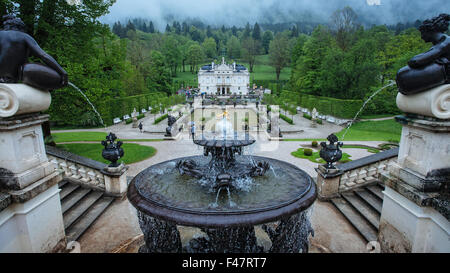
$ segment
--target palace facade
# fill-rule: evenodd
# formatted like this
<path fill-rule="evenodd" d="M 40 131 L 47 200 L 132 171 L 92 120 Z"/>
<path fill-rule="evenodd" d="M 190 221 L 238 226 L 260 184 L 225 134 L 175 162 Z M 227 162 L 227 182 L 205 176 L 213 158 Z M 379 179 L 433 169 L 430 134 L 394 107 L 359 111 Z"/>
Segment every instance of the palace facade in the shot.
<path fill-rule="evenodd" d="M 229 64 L 225 63 L 224 57 L 222 60 L 222 64 L 216 65 L 213 61 L 211 64 L 202 66 L 198 74 L 198 86 L 201 93 L 220 95 L 240 94 L 244 95 L 248 94 L 250 75 L 247 69 L 243 65 L 235 64 L 237 63 Z"/>

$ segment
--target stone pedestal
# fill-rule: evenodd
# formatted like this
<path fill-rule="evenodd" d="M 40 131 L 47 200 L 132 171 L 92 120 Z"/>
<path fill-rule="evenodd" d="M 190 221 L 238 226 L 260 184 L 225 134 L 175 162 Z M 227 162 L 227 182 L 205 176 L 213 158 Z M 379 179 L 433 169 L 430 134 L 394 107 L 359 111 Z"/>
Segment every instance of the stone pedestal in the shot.
<path fill-rule="evenodd" d="M 319 165 L 319 167 L 315 169 L 318 174 L 317 178 L 318 196 L 319 200 L 325 201 L 339 196 L 339 191 L 340 179 L 343 172 L 337 169 L 326 169 L 323 165 Z"/>
<path fill-rule="evenodd" d="M 437 116 L 446 117 L 446 112 L 436 112 L 432 109 L 437 108 L 436 100 L 431 99 L 426 102 L 426 98 L 440 97 L 447 92 L 449 85 L 443 86 L 412 96 L 398 96 L 397 101 L 399 108 L 413 111 L 410 105 L 416 105 L 416 113 L 395 117 L 403 126 L 397 164 L 393 165 L 389 173 L 385 173 L 381 177 L 385 184 L 384 198 L 379 230 L 379 241 L 383 252 L 450 252 L 450 220 L 449 191 L 448 184 L 450 180 L 450 120 L 437 119 Z M 426 114 L 430 116 L 423 116 L 418 114 Z M 450 107 L 446 111 L 450 114 Z M 448 105 L 448 101 L 442 105 Z"/>
<path fill-rule="evenodd" d="M 8 117 L 0 119 L 0 178 L 0 188 L 5 201 L 0 208 L 0 252 L 48 252 L 57 251 L 65 246 L 65 235 L 58 187 L 57 183 L 62 179 L 61 174 L 57 172 L 47 158 L 44 145 L 41 124 L 48 120 L 48 116 L 35 113 L 23 113 L 23 115 Z M 9 85 L 8 87 L 20 94 L 27 86 L 18 85 Z M 33 105 L 25 108 L 31 111 L 37 110 Z M 15 113 L 21 112 L 20 105 Z M 42 92 L 37 89 L 31 92 Z M 26 99 L 31 101 L 32 97 Z"/>
<path fill-rule="evenodd" d="M 117 167 L 106 167 L 102 172 L 105 176 L 105 191 L 112 196 L 121 197 L 125 195 L 127 190 L 127 180 L 126 178 L 127 174 L 128 166 L 125 166 L 123 163 Z"/>

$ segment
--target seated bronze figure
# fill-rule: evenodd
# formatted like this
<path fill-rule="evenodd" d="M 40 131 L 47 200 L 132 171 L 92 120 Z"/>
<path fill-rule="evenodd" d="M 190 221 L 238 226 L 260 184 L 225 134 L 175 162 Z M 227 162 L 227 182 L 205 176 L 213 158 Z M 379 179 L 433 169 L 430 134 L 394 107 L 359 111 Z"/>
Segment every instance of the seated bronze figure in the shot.
<path fill-rule="evenodd" d="M 11 15 L 2 16 L 4 20 L 3 28 L 0 32 L 0 83 L 17 83 L 21 82 L 40 89 L 49 90 L 60 89 L 68 84 L 68 76 L 66 72 L 53 58 L 40 48 L 36 41 L 29 35 L 25 33 L 25 25 L 22 20 Z M 35 63 L 27 63 L 30 56 L 34 56 L 43 61 L 46 65 Z"/>
<path fill-rule="evenodd" d="M 419 93 L 446 83 L 450 83 L 450 37 L 443 33 L 448 30 L 450 14 L 441 14 L 441 15 L 425 21 L 419 27 L 422 39 L 426 42 L 430 42 L 434 45 L 428 51 L 415 56 L 408 62 L 408 66 L 403 67 L 398 71 L 396 80 L 399 92 L 405 95 L 410 95 Z"/>

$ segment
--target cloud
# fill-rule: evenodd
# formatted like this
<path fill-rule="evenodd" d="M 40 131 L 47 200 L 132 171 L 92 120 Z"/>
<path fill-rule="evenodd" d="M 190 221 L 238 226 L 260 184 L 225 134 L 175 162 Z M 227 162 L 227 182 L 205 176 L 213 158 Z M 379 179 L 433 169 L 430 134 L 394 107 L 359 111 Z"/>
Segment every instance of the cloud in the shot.
<path fill-rule="evenodd" d="M 303 21 L 328 22 L 330 15 L 336 10 L 348 6 L 352 7 L 365 24 L 394 24 L 398 22 L 414 21 L 418 19 L 423 20 L 445 12 L 450 14 L 450 7 L 447 0 L 326 0 L 285 0 L 281 1 L 275 0 L 118 0 L 110 9 L 110 13 L 101 19 L 105 23 L 112 23 L 118 20 L 123 21 L 130 18 L 142 18 L 152 20 L 160 30 L 164 29 L 166 24 L 174 20 L 181 21 L 189 18 L 198 19 L 207 24 L 219 26 L 223 25 L 230 26 L 243 26 L 248 22 L 252 24 L 256 22 L 263 23 L 299 22 Z"/>

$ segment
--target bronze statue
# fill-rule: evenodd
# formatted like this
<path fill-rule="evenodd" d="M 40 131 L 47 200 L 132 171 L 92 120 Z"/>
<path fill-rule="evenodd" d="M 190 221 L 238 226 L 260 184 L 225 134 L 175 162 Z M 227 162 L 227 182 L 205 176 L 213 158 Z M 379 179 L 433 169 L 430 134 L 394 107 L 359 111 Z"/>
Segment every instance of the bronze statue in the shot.
<path fill-rule="evenodd" d="M 396 80 L 399 92 L 405 95 L 409 95 L 416 94 L 443 84 L 450 83 L 450 37 L 444 34 L 448 29 L 450 18 L 450 14 L 441 14 L 438 16 L 424 21 L 419 27 L 422 39 L 426 42 L 430 42 L 434 45 L 428 51 L 415 56 L 408 62 L 408 66 L 403 67 L 398 71 Z"/>
<path fill-rule="evenodd" d="M 13 15 L 7 15 L 3 16 L 3 28 L 0 32 L 0 83 L 16 83 L 21 82 L 40 89 L 49 90 L 58 89 L 68 84 L 68 76 L 66 72 L 53 58 L 40 48 L 36 41 L 29 35 L 25 31 L 25 25 L 21 19 L 17 18 Z M 35 56 L 42 60 L 46 65 L 34 63 L 27 63 L 30 56 Z"/>

